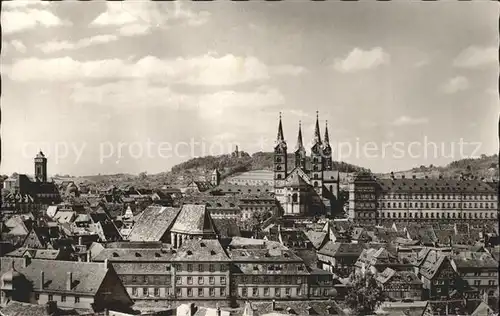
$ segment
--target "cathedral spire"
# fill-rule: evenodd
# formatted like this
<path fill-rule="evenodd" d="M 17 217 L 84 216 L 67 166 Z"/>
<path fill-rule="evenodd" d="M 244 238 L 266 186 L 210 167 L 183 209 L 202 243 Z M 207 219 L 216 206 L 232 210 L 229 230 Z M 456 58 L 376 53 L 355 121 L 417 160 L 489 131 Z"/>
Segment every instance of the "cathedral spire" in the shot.
<path fill-rule="evenodd" d="M 297 141 L 296 150 L 299 150 L 303 148 L 303 141 L 301 127 L 301 121 L 299 121 L 299 126 L 298 137 Z"/>
<path fill-rule="evenodd" d="M 282 125 L 281 112 L 279 114 L 279 123 L 278 130 L 277 141 L 278 143 L 283 142 L 284 142 L 283 129 Z"/>
<path fill-rule="evenodd" d="M 326 121 L 325 125 L 325 129 L 324 142 L 325 144 L 329 144 L 329 140 L 328 125 L 328 121 Z"/>
<path fill-rule="evenodd" d="M 320 129 L 319 126 L 319 113 L 320 112 L 316 111 L 316 122 L 314 136 L 314 142 L 317 143 L 321 143 Z"/>

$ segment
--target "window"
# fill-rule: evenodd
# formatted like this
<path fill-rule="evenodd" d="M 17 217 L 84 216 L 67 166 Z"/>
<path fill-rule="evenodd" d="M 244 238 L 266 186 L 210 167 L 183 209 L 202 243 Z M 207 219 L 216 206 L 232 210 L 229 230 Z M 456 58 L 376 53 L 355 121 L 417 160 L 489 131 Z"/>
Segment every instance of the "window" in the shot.
<path fill-rule="evenodd" d="M 39 300 L 40 298 L 40 294 L 36 293 L 38 294 L 35 294 L 35 300 Z"/>
<path fill-rule="evenodd" d="M 211 297 L 215 296 L 215 289 L 214 288 L 210 288 L 209 293 L 209 294 Z"/>
<path fill-rule="evenodd" d="M 66 296 L 65 295 L 61 295 L 61 302 L 66 302 Z"/>
<path fill-rule="evenodd" d="M 171 267 L 168 263 L 166 266 L 166 271 L 169 271 L 167 272 L 171 271 Z"/>
<path fill-rule="evenodd" d="M 481 282 L 480 280 L 474 280 L 474 285 L 476 286 L 480 286 Z"/>
<path fill-rule="evenodd" d="M 188 272 L 192 272 L 192 264 L 187 264 L 187 270 Z"/>
<path fill-rule="evenodd" d="M 204 295 L 204 293 L 203 288 L 198 288 L 197 293 L 198 291 L 198 297 L 203 297 Z"/>
<path fill-rule="evenodd" d="M 182 296 L 182 290 L 179 288 L 177 288 L 176 293 L 177 296 L 180 297 Z"/>
<path fill-rule="evenodd" d="M 53 296 L 54 295 L 50 294 L 48 296 L 48 301 L 53 301 Z"/>
<path fill-rule="evenodd" d="M 285 293 L 288 297 L 290 294 L 290 288 L 286 288 L 285 291 Z"/>
<path fill-rule="evenodd" d="M 158 297 L 159 295 L 160 297 L 160 292 L 159 288 L 154 288 L 154 296 Z"/>
<path fill-rule="evenodd" d="M 215 283 L 215 278 L 211 276 L 210 278 L 209 276 L 209 283 L 210 285 L 214 285 Z"/>
<path fill-rule="evenodd" d="M 204 278 L 202 277 L 198 277 L 198 283 L 199 285 L 203 285 L 204 283 Z"/>
<path fill-rule="evenodd" d="M 258 296 L 258 289 L 256 288 L 252 288 L 252 296 Z"/>
<path fill-rule="evenodd" d="M 209 266 L 209 270 L 210 272 L 214 272 L 215 270 L 214 264 L 210 264 Z"/>
<path fill-rule="evenodd" d="M 148 295 L 148 291 L 147 288 L 142 288 L 142 294 L 143 296 L 147 296 Z"/>
<path fill-rule="evenodd" d="M 176 283 L 177 285 L 181 285 L 182 284 L 182 280 L 181 277 L 176 277 Z"/>
<path fill-rule="evenodd" d="M 188 297 L 192 297 L 193 296 L 193 292 L 191 288 L 188 288 L 187 291 L 187 295 Z"/>
<path fill-rule="evenodd" d="M 281 293 L 281 289 L 279 288 L 275 288 L 275 295 L 276 297 L 280 297 Z"/>
<path fill-rule="evenodd" d="M 267 288 L 264 288 L 264 296 L 269 296 L 269 288 L 265 287 Z"/>
<path fill-rule="evenodd" d="M 133 283 L 137 282 L 137 276 L 132 276 L 132 281 Z"/>
<path fill-rule="evenodd" d="M 137 296 L 137 288 L 133 287 L 135 288 L 132 288 L 132 294 L 133 296 Z"/>
<path fill-rule="evenodd" d="M 247 296 L 247 288 L 242 288 L 242 296 L 245 297 Z"/>
<path fill-rule="evenodd" d="M 226 277 L 221 277 L 220 279 L 221 285 L 225 285 L 226 283 Z"/>
<path fill-rule="evenodd" d="M 193 280 L 192 277 L 188 276 L 190 277 L 187 277 L 187 283 L 188 285 L 192 285 L 193 284 Z"/>
<path fill-rule="evenodd" d="M 220 288 L 220 296 L 226 296 L 226 289 L 224 288 Z"/>
<path fill-rule="evenodd" d="M 75 303 L 79 303 L 80 301 L 80 300 L 79 296 L 75 296 L 74 301 Z"/>
<path fill-rule="evenodd" d="M 221 264 L 220 267 L 221 272 L 223 272 L 227 271 L 227 267 L 226 264 Z"/>

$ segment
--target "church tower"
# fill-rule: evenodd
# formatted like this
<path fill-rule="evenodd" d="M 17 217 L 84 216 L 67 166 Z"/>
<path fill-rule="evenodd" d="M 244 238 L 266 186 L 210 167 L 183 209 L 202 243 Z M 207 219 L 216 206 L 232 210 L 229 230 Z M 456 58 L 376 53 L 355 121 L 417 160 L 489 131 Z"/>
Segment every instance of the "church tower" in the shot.
<path fill-rule="evenodd" d="M 218 170 L 219 169 L 214 169 L 211 175 L 211 184 L 215 187 L 219 185 L 220 183 L 221 174 L 220 173 Z"/>
<path fill-rule="evenodd" d="M 299 120 L 299 127 L 297 143 L 295 153 L 294 152 L 295 158 L 295 167 L 299 167 L 300 168 L 305 172 L 306 172 L 306 151 L 303 145 L 302 133 L 301 128 L 301 123 Z"/>
<path fill-rule="evenodd" d="M 323 144 L 323 166 L 325 171 L 329 171 L 333 170 L 332 155 L 332 150 L 331 146 L 329 142 L 328 123 L 326 120 L 325 128 L 325 132 Z"/>
<path fill-rule="evenodd" d="M 276 143 L 274 150 L 274 178 L 275 188 L 283 185 L 281 184 L 285 179 L 287 175 L 287 145 L 284 139 L 284 137 L 281 116 L 280 112 L 279 120 L 278 133 Z"/>
<path fill-rule="evenodd" d="M 319 115 L 317 110 L 316 114 L 317 114 L 314 136 L 313 145 L 311 149 L 311 180 L 313 184 L 314 189 L 320 197 L 322 196 L 323 178 L 323 151 L 320 133 L 319 122 Z"/>
<path fill-rule="evenodd" d="M 35 173 L 35 178 L 37 182 L 47 182 L 47 159 L 44 155 L 42 151 L 40 151 L 36 156 L 34 159 Z"/>

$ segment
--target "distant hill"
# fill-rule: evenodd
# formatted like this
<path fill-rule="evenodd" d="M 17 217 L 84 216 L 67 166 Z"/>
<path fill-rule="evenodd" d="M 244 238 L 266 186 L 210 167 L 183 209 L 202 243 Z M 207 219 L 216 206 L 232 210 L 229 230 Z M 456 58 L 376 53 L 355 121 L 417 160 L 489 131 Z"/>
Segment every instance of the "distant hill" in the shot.
<path fill-rule="evenodd" d="M 274 156 L 273 152 L 258 152 L 251 155 L 245 152 L 239 152 L 226 155 L 201 157 L 192 159 L 172 167 L 170 174 L 171 180 L 178 179 L 191 179 L 196 176 L 205 177 L 210 180 L 210 174 L 214 169 L 218 169 L 221 173 L 222 177 L 225 178 L 243 172 L 257 170 L 273 170 Z M 354 165 L 343 162 L 334 162 L 334 170 L 337 170 L 348 173 L 360 171 L 367 171 L 367 169 Z M 289 168 L 293 168 L 295 161 L 293 154 L 288 154 L 288 162 Z"/>
<path fill-rule="evenodd" d="M 422 165 L 422 166 L 403 171 L 393 172 L 396 177 L 404 175 L 411 178 L 413 174 L 418 178 L 426 176 L 433 178 L 438 178 L 440 175 L 446 178 L 455 178 L 463 175 L 463 177 L 480 179 L 483 178 L 487 180 L 494 180 L 498 181 L 499 177 L 499 159 L 497 154 L 495 154 L 490 156 L 482 155 L 478 158 L 468 158 L 454 161 L 443 167 L 431 165 L 427 166 Z M 389 177 L 390 173 L 377 175 L 381 177 Z"/>

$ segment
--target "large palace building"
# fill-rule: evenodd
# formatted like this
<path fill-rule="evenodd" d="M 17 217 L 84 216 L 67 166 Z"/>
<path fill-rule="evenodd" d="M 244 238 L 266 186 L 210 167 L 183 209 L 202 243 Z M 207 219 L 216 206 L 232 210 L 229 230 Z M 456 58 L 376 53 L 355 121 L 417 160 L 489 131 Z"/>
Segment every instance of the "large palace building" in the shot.
<path fill-rule="evenodd" d="M 373 224 L 389 221 L 407 221 L 418 222 L 441 221 L 475 221 L 482 222 L 486 220 L 498 220 L 498 198 L 496 188 L 480 180 L 452 179 L 441 178 L 435 179 L 425 178 L 397 178 L 393 176 L 389 179 L 378 179 L 367 173 L 360 173 L 353 178 L 349 187 L 349 217 L 359 223 Z"/>
<path fill-rule="evenodd" d="M 285 140 L 280 114 L 276 145 L 274 149 L 274 189 L 275 195 L 281 207 L 282 215 L 295 217 L 321 215 L 321 214 L 332 215 L 338 210 L 339 182 L 339 172 L 333 170 L 332 151 L 329 141 L 328 129 L 326 125 L 323 141 L 320 136 L 319 119 L 317 114 L 314 136 L 310 157 L 308 157 L 304 147 L 300 122 L 299 125 L 297 142 L 293 156 L 294 164 L 289 164 L 288 146 Z"/>

